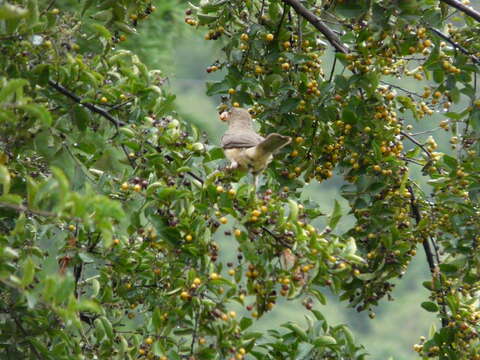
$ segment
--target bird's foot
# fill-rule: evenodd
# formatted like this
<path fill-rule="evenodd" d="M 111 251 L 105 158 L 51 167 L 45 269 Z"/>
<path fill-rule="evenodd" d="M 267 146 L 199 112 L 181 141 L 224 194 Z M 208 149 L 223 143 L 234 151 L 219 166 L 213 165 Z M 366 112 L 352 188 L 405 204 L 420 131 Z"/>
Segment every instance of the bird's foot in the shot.
<path fill-rule="evenodd" d="M 230 172 L 234 171 L 239 168 L 239 164 L 236 162 L 231 162 L 230 165 L 226 166 L 225 170 Z"/>

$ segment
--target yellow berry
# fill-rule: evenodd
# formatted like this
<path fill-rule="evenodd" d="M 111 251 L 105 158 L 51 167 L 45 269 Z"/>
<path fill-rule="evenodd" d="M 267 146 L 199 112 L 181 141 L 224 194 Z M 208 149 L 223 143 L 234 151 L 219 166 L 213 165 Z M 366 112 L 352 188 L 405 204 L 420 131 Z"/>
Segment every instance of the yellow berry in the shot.
<path fill-rule="evenodd" d="M 267 41 L 273 41 L 274 37 L 274 35 L 270 33 L 266 35 L 265 38 Z"/>
<path fill-rule="evenodd" d="M 419 73 L 415 73 L 414 78 L 418 80 L 423 80 L 423 75 Z"/>
<path fill-rule="evenodd" d="M 222 217 L 219 219 L 220 223 L 225 224 L 229 221 L 228 220 L 226 217 Z"/>
<path fill-rule="evenodd" d="M 210 279 L 212 280 L 216 280 L 220 278 L 220 275 L 214 272 L 210 274 Z"/>
<path fill-rule="evenodd" d="M 193 240 L 193 239 L 192 235 L 189 234 L 185 236 L 185 240 L 189 242 Z"/>
<path fill-rule="evenodd" d="M 258 210 L 253 210 L 252 212 L 252 216 L 256 216 L 257 217 L 261 215 L 261 212 Z"/>
<path fill-rule="evenodd" d="M 133 188 L 134 191 L 136 192 L 140 192 L 141 190 L 142 189 L 140 184 L 135 184 Z"/>

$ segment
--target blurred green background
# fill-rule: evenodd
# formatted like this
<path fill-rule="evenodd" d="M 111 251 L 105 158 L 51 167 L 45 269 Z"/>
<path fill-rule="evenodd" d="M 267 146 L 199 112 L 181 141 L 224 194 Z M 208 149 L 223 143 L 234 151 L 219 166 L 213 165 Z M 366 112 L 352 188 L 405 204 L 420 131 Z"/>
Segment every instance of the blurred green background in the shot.
<path fill-rule="evenodd" d="M 214 74 L 207 74 L 205 68 L 221 57 L 221 43 L 217 41 L 204 41 L 204 29 L 194 29 L 184 23 L 182 17 L 188 3 L 178 0 L 170 0 L 157 3 L 157 10 L 147 22 L 140 24 L 138 35 L 132 36 L 120 45 L 135 52 L 152 68 L 160 68 L 168 79 L 167 85 L 177 97 L 176 103 L 179 114 L 182 118 L 194 124 L 204 131 L 211 144 L 218 144 L 225 127 L 219 120 L 216 108 L 220 99 L 205 96 L 205 82 L 219 80 L 224 76 L 220 71 Z M 332 326 L 343 322 L 349 325 L 359 342 L 363 344 L 371 355 L 369 359 L 389 359 L 402 360 L 416 358 L 411 346 L 417 342 L 420 336 L 427 335 L 431 326 L 438 324 L 437 318 L 420 307 L 420 303 L 427 300 L 428 292 L 422 287 L 422 282 L 429 279 L 429 272 L 422 246 L 418 245 L 418 253 L 404 277 L 397 282 L 393 293 L 394 301 L 382 300 L 380 306 L 374 310 L 377 316 L 372 321 L 366 312 L 358 313 L 337 300 L 337 296 L 329 293 L 327 306 L 317 304 L 315 308 L 321 311 Z M 315 199 L 327 215 L 332 210 L 335 199 L 339 200 L 347 214 L 349 205 L 341 198 L 339 190 L 343 180 L 339 177 L 335 177 L 321 184 L 314 183 L 305 188 L 303 196 Z M 300 305 L 296 306 L 284 302 L 258 321 L 256 325 L 257 330 L 275 327 L 289 319 L 305 323 L 304 316 L 309 313 Z M 236 245 L 233 238 L 225 236 L 223 231 L 231 228 L 232 224 L 223 226 L 215 237 L 221 248 L 221 258 L 228 259 L 236 254 Z M 443 119 L 440 112 L 417 123 L 407 114 L 401 114 L 414 128 L 412 132 L 419 132 L 438 127 L 439 121 Z M 424 140 L 432 134 L 439 145 L 438 151 L 451 152 L 448 140 L 451 135 L 440 130 L 436 130 L 417 139 Z M 391 83 L 422 93 L 427 84 L 410 79 L 391 79 Z M 410 170 L 415 179 L 428 192 L 428 186 L 423 179 L 419 166 L 413 165 Z M 346 216 L 337 232 L 348 229 L 353 223 L 353 218 Z M 325 72 L 329 74 L 332 58 L 327 56 L 324 60 Z M 407 150 L 411 144 L 405 142 Z M 460 108 L 466 104 L 457 104 Z"/>

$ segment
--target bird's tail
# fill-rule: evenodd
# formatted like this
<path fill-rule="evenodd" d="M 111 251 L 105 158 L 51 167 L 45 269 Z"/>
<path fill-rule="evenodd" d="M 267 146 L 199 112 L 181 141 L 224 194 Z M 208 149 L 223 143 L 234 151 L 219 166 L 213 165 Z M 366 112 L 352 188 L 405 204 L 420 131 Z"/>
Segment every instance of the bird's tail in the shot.
<path fill-rule="evenodd" d="M 275 152 L 279 150 L 291 142 L 291 137 L 281 135 L 277 133 L 271 133 L 260 143 L 256 147 L 256 151 L 261 154 L 270 154 Z"/>

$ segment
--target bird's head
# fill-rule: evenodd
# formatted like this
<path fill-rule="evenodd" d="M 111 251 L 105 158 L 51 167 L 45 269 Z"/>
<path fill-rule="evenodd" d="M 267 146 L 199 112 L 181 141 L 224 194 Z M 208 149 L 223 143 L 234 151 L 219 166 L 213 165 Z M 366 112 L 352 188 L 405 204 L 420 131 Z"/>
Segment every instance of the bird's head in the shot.
<path fill-rule="evenodd" d="M 251 126 L 252 122 L 252 119 L 250 114 L 248 110 L 243 108 L 234 107 L 230 109 L 221 113 L 220 116 L 220 120 L 226 122 L 230 125 L 235 124 L 241 124 Z"/>

